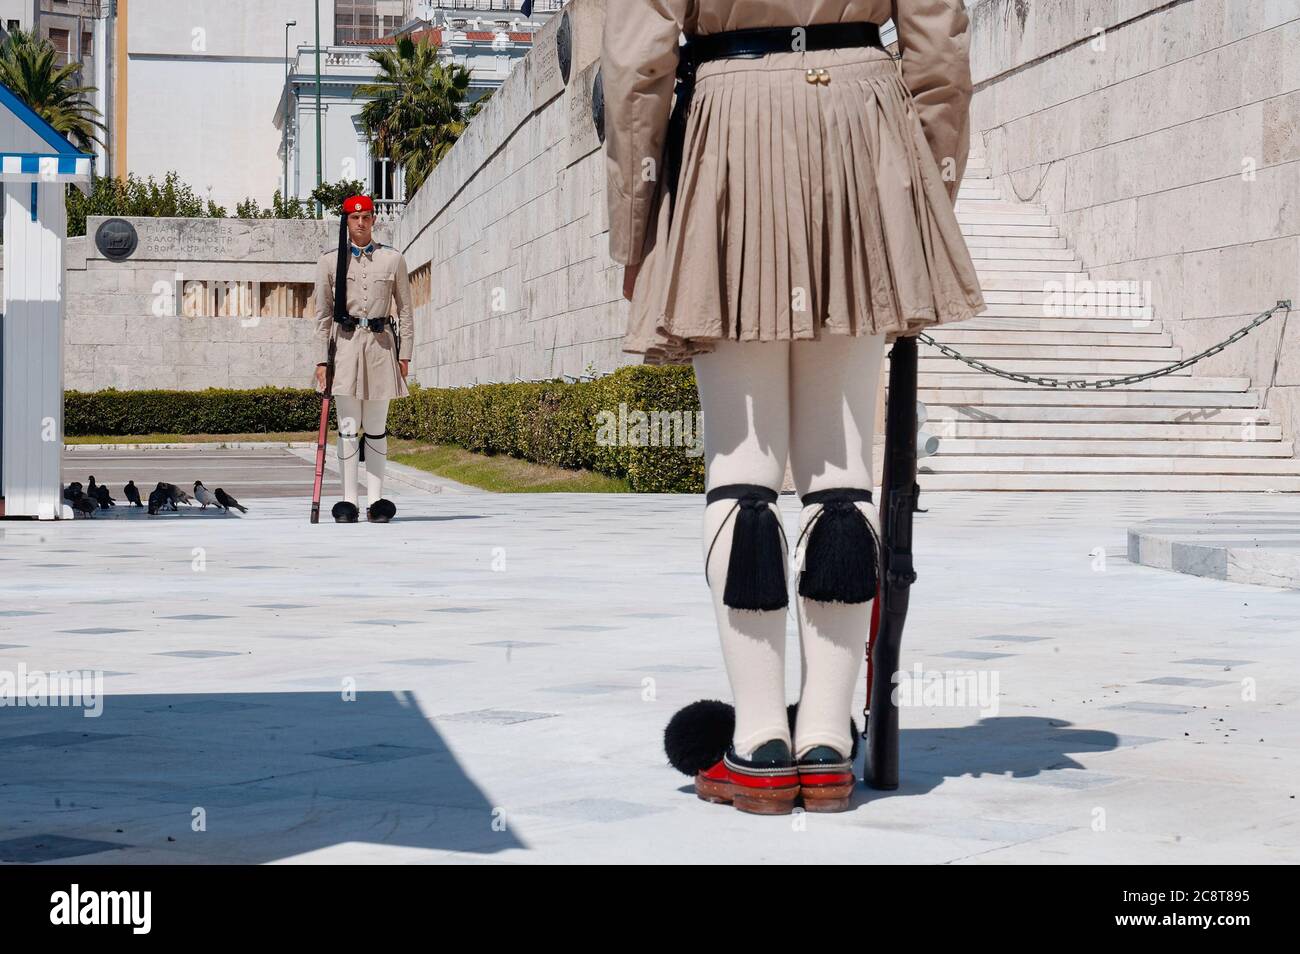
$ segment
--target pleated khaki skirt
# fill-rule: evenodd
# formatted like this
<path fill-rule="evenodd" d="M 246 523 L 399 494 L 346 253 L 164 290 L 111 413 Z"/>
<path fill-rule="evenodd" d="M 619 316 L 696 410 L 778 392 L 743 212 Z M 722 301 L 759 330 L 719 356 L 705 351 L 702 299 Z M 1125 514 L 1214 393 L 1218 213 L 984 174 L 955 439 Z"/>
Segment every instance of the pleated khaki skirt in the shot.
<path fill-rule="evenodd" d="M 886 335 L 887 342 L 934 325 L 964 320 L 986 309 L 976 274 L 945 187 L 895 60 L 883 51 L 869 48 L 719 60 L 701 64 L 688 115 L 676 206 L 670 222 L 667 191 L 661 182 L 650 228 L 654 237 L 636 284 L 622 351 L 643 354 L 647 364 L 686 364 L 696 354 L 710 352 L 716 339 L 769 340 L 818 338 L 825 334 Z M 808 83 L 807 70 L 824 69 L 829 83 Z"/>
<path fill-rule="evenodd" d="M 364 400 L 390 400 L 407 396 L 410 390 L 401 374 L 398 359 L 398 342 L 390 327 L 376 333 L 359 326 L 349 331 L 335 326 L 331 329 L 335 337 L 334 375 L 332 381 L 331 393 L 335 396 L 349 396 Z"/>

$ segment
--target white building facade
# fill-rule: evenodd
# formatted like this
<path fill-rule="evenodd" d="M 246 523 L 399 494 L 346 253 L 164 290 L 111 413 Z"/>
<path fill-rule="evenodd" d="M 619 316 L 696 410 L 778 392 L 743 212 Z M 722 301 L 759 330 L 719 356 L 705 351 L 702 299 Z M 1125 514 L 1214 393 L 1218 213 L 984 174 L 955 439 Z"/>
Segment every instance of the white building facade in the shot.
<path fill-rule="evenodd" d="M 112 34 L 118 41 L 112 63 L 112 173 L 161 177 L 172 169 L 201 196 L 212 199 L 232 214 L 237 203 L 250 197 L 266 208 L 277 190 L 305 199 L 316 186 L 316 0 L 186 0 L 116 0 Z M 532 20 L 523 20 L 516 3 L 505 0 L 463 0 L 453 8 L 400 0 L 320 0 L 322 179 L 361 179 L 377 193 L 400 195 L 400 179 L 375 177 L 355 118 L 363 103 L 351 97 L 357 86 L 374 79 L 376 69 L 365 53 L 393 40 L 381 38 L 384 32 L 423 30 L 439 39 L 441 55 L 475 69 L 475 95 L 498 84 L 531 45 L 527 40 L 562 0 L 539 0 Z M 517 25 L 505 50 L 496 36 Z M 430 21 L 453 28 L 429 32 Z M 481 29 L 454 28 L 476 20 Z"/>
<path fill-rule="evenodd" d="M 397 207 L 407 198 L 402 173 L 372 156 L 359 118 L 366 99 L 355 95 L 358 87 L 375 81 L 379 67 L 370 57 L 371 52 L 395 46 L 395 36 L 372 41 L 340 44 L 321 49 L 320 82 L 320 178 L 317 174 L 317 104 L 316 50 L 309 44 L 298 49 L 275 112 L 274 123 L 280 137 L 281 179 L 284 195 L 306 199 L 320 181 L 361 180 L 382 206 Z M 563 5 L 562 0 L 538 0 L 530 20 L 518 13 L 516 3 L 499 0 L 466 0 L 454 5 L 415 4 L 417 18 L 404 25 L 398 33 L 436 46 L 440 62 L 468 67 L 472 76 L 467 102 L 472 102 L 501 85 L 517 63 L 531 50 L 534 34 Z"/>

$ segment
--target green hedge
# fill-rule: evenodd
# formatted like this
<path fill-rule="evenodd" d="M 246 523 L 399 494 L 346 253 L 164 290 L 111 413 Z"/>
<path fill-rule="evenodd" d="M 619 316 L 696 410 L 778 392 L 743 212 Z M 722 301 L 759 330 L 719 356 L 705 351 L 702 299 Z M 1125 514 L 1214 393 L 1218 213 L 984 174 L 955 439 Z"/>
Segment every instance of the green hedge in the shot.
<path fill-rule="evenodd" d="M 319 425 L 320 399 L 311 389 L 267 388 L 246 390 L 210 389 L 199 391 L 158 390 L 124 391 L 110 389 L 94 392 L 66 391 L 64 405 L 64 434 L 72 436 L 86 435 L 197 434 L 218 434 L 315 430 Z"/>
<path fill-rule="evenodd" d="M 458 446 L 483 454 L 504 454 L 546 465 L 589 470 L 625 479 L 638 492 L 701 492 L 705 486 L 698 399 L 692 368 L 685 366 L 628 366 L 593 381 L 489 384 L 462 388 L 424 388 L 412 385 L 410 397 L 395 400 L 390 407 L 389 435 Z M 315 430 L 319 422 L 320 397 L 310 389 L 265 388 L 246 390 L 209 389 L 204 391 L 130 391 L 66 392 L 64 429 L 67 435 L 210 434 Z"/>

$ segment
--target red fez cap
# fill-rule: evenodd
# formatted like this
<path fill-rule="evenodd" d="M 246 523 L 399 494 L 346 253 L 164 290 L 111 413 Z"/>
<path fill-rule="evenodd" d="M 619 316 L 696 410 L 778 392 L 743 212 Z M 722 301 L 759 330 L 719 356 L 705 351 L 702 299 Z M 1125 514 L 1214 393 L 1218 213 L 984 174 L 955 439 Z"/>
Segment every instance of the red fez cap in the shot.
<path fill-rule="evenodd" d="M 347 198 L 343 204 L 343 210 L 344 214 L 348 214 L 356 212 L 367 211 L 373 212 L 374 208 L 372 200 L 368 197 L 363 195 L 359 195 Z"/>

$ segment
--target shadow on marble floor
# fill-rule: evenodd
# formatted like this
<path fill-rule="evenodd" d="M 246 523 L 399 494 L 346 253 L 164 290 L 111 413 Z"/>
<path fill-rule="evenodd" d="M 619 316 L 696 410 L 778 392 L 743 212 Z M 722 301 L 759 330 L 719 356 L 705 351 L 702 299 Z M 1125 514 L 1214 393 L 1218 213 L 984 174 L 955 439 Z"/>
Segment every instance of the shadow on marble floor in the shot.
<path fill-rule="evenodd" d="M 412 698 L 400 692 L 361 692 L 348 702 L 339 691 L 309 692 L 125 695 L 104 697 L 102 715 L 87 719 L 79 707 L 0 708 L 0 760 L 6 766 L 0 786 L 0 862 L 105 861 L 123 848 L 175 854 L 175 861 L 267 862 L 348 842 L 451 851 L 493 853 L 526 845 L 494 821 L 500 811 L 464 770 L 436 728 Z"/>

